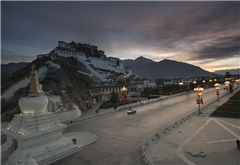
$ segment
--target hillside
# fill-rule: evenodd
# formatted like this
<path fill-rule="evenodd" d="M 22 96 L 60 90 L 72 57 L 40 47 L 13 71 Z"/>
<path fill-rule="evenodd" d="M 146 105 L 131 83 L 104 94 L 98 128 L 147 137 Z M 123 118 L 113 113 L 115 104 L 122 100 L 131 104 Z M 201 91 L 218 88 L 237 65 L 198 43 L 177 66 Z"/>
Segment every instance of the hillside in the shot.
<path fill-rule="evenodd" d="M 27 65 L 14 73 L 9 77 L 1 84 L 2 96 L 2 111 L 1 111 L 3 119 L 7 114 L 11 114 L 11 118 L 13 114 L 8 111 L 14 111 L 14 113 L 19 113 L 18 100 L 22 97 L 27 96 L 28 92 L 29 84 L 27 83 L 23 84 L 19 83 L 29 79 L 32 64 L 36 65 L 38 75 L 39 83 L 43 85 L 43 90 L 46 94 L 51 95 L 59 95 L 66 109 L 69 110 L 73 108 L 73 105 L 77 105 L 79 109 L 83 112 L 87 112 L 87 108 L 84 103 L 89 100 L 91 104 L 92 103 L 90 94 L 86 89 L 90 87 L 93 83 L 93 82 L 87 75 L 83 74 L 89 72 L 82 63 L 73 58 L 67 58 L 60 56 L 56 54 L 50 54 L 50 56 L 37 59 Z M 15 85 L 19 88 L 11 94 L 12 93 L 8 94 L 10 89 L 12 89 Z M 66 91 L 66 94 L 62 95 L 62 91 Z M 5 93 L 6 97 L 3 97 Z"/>
<path fill-rule="evenodd" d="M 143 57 L 140 57 L 135 60 L 124 60 L 123 62 L 125 66 L 133 67 L 132 68 L 133 72 L 134 72 L 140 76 L 143 77 L 151 79 L 160 78 L 164 78 L 183 77 L 188 77 L 205 76 L 209 76 L 214 74 L 212 73 L 204 70 L 199 67 L 185 63 L 166 59 L 158 62 L 153 61 L 149 59 L 147 59 Z"/>

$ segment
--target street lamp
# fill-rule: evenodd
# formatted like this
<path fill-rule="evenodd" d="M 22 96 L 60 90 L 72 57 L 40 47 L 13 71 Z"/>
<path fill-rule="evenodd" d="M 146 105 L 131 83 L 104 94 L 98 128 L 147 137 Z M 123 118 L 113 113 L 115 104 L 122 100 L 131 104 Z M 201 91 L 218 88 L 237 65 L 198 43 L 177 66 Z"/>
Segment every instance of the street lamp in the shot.
<path fill-rule="evenodd" d="M 210 85 L 209 85 L 211 88 L 212 84 L 211 85 L 212 81 L 211 78 L 209 81 Z"/>
<path fill-rule="evenodd" d="M 200 104 L 202 103 L 203 105 L 202 97 L 201 99 L 202 92 L 204 89 L 199 86 L 196 88 L 194 88 L 194 90 L 196 93 L 198 97 L 197 99 L 196 97 L 197 103 L 198 105 L 199 103 L 199 115 L 201 113 L 200 108 Z"/>
<path fill-rule="evenodd" d="M 162 94 L 162 91 L 163 85 L 159 85 L 158 88 L 159 86 L 159 97 L 160 99 L 160 95 Z"/>
<path fill-rule="evenodd" d="M 201 81 L 203 82 L 203 86 L 205 86 L 205 80 Z"/>
<path fill-rule="evenodd" d="M 128 91 L 127 87 L 126 89 L 125 86 L 122 86 L 124 87 L 120 90 L 126 94 L 126 98 L 127 96 L 126 91 Z M 124 99 L 124 108 L 125 106 L 125 97 Z"/>
<path fill-rule="evenodd" d="M 236 79 L 232 78 L 232 88 L 234 88 L 235 84 L 235 80 Z"/>
<path fill-rule="evenodd" d="M 181 82 L 179 83 L 180 87 L 181 92 L 182 91 L 182 87 L 183 83 Z"/>
<path fill-rule="evenodd" d="M 196 83 L 198 82 L 194 81 L 193 80 L 194 88 L 196 87 Z"/>
<path fill-rule="evenodd" d="M 234 80 L 236 81 L 237 87 L 239 84 L 240 79 L 239 81 L 239 79 Z"/>
<path fill-rule="evenodd" d="M 216 95 L 218 96 L 218 100 L 216 101 L 219 101 L 219 91 L 221 84 L 216 83 L 216 84 L 213 85 L 216 87 Z"/>
<path fill-rule="evenodd" d="M 229 96 L 228 89 L 229 91 L 229 86 L 230 82 L 228 81 L 225 82 L 227 93 Z"/>

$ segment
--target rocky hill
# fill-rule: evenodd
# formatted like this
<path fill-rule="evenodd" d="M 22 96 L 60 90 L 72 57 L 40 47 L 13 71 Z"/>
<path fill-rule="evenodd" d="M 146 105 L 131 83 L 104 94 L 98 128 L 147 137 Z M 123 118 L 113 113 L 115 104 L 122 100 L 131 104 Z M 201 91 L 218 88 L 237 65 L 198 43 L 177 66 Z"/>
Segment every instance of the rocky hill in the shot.
<path fill-rule="evenodd" d="M 87 75 L 83 74 L 89 72 L 82 63 L 73 58 L 67 58 L 50 53 L 50 57 L 44 57 L 33 61 L 14 73 L 1 83 L 2 97 L 2 104 L 1 111 L 3 120 L 13 117 L 13 113 L 20 113 L 18 106 L 18 101 L 21 97 L 25 97 L 28 93 L 29 85 L 25 83 L 25 87 L 19 82 L 23 82 L 29 79 L 32 64 L 34 64 L 36 67 L 38 75 L 37 76 L 44 92 L 49 95 L 59 95 L 62 101 L 64 107 L 68 110 L 72 109 L 74 105 L 78 105 L 77 106 L 82 112 L 86 112 L 87 108 L 84 102 L 89 101 L 92 105 L 91 97 L 89 93 L 86 89 L 90 87 L 94 83 Z M 15 86 L 20 87 L 12 94 L 7 97 L 3 97 L 4 94 L 8 93 L 10 89 Z"/>
<path fill-rule="evenodd" d="M 135 60 L 124 60 L 123 62 L 125 66 L 133 67 L 132 68 L 132 70 L 137 74 L 142 77 L 149 78 L 149 79 L 164 78 L 183 77 L 190 77 L 205 76 L 209 76 L 215 74 L 204 70 L 199 67 L 185 63 L 166 59 L 158 62 L 153 61 L 149 59 L 147 59 L 143 57 L 140 57 Z"/>

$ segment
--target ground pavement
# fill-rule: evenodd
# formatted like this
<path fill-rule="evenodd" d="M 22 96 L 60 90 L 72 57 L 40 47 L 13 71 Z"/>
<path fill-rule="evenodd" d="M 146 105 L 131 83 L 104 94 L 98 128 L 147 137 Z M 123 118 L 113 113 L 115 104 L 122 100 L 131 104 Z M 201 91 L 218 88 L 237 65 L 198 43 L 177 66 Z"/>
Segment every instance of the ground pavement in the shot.
<path fill-rule="evenodd" d="M 86 112 L 82 114 L 79 118 L 72 120 L 70 120 L 63 123 L 66 124 L 71 124 L 71 122 L 77 122 L 91 119 L 105 116 L 115 112 L 118 111 L 118 110 L 120 107 L 124 107 L 125 106 L 123 105 L 118 107 L 118 109 L 111 108 L 104 109 L 100 109 L 100 105 L 105 101 L 98 101 L 97 103 L 93 105 L 91 109 L 90 109 Z M 147 102 L 147 99 L 146 98 L 142 98 L 141 101 L 143 103 Z M 126 107 L 131 105 L 132 104 L 127 104 L 126 106 L 125 104 Z M 97 113 L 96 114 L 96 110 L 98 110 L 99 108 L 99 112 Z M 163 97 L 165 97 L 164 95 Z"/>
<path fill-rule="evenodd" d="M 229 165 L 240 164 L 240 149 L 237 149 L 236 140 L 240 138 L 240 120 L 238 119 L 227 118 L 209 117 L 209 115 L 221 105 L 228 100 L 228 97 L 223 97 L 220 101 L 214 103 L 204 110 L 204 113 L 201 115 L 194 116 L 189 119 L 176 127 L 165 133 L 160 135 L 160 137 L 149 143 L 145 151 L 149 160 L 155 165 L 162 164 L 183 164 L 196 165 L 194 164 L 207 165 L 220 164 Z"/>

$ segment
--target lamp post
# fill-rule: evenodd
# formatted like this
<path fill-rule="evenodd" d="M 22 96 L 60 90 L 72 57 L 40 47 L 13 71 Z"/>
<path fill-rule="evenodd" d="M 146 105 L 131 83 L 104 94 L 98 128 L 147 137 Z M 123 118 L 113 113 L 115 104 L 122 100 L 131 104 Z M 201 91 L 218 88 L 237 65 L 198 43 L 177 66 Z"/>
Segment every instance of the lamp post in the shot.
<path fill-rule="evenodd" d="M 183 83 L 181 82 L 179 83 L 180 87 L 181 92 L 182 91 L 182 87 Z"/>
<path fill-rule="evenodd" d="M 198 82 L 194 81 L 193 80 L 194 88 L 196 87 L 196 83 Z"/>
<path fill-rule="evenodd" d="M 203 86 L 205 87 L 205 80 L 201 81 L 203 82 Z"/>
<path fill-rule="evenodd" d="M 201 99 L 202 92 L 204 89 L 199 86 L 196 88 L 194 88 L 194 90 L 196 93 L 198 97 L 197 100 L 197 104 L 199 104 L 199 115 L 201 113 L 200 108 L 200 104 L 202 103 L 203 105 L 202 97 Z"/>
<path fill-rule="evenodd" d="M 219 101 L 219 91 L 221 84 L 216 83 L 216 84 L 213 85 L 216 87 L 216 95 L 218 96 L 218 100 L 216 101 Z"/>
<path fill-rule="evenodd" d="M 127 96 L 126 91 L 128 91 L 127 87 L 126 89 L 125 86 L 122 86 L 124 87 L 120 90 L 126 94 L 126 98 Z M 125 97 L 124 99 L 124 108 L 125 106 Z"/>
<path fill-rule="evenodd" d="M 212 81 L 211 79 L 209 80 L 210 86 L 211 87 L 212 87 L 212 83 L 211 85 Z"/>
<path fill-rule="evenodd" d="M 229 96 L 228 89 L 229 91 L 229 86 L 230 82 L 228 81 L 225 82 L 227 93 Z"/>
<path fill-rule="evenodd" d="M 159 97 L 160 99 L 160 95 L 162 94 L 162 91 L 163 85 L 159 85 L 158 88 L 159 86 Z"/>
<path fill-rule="evenodd" d="M 237 87 L 239 84 L 239 79 L 236 79 L 238 80 L 235 80 L 236 82 Z"/>

